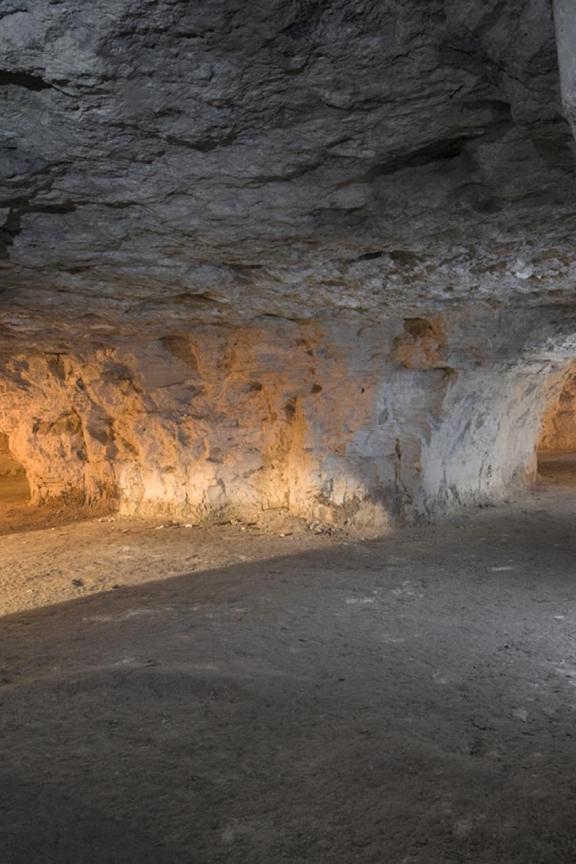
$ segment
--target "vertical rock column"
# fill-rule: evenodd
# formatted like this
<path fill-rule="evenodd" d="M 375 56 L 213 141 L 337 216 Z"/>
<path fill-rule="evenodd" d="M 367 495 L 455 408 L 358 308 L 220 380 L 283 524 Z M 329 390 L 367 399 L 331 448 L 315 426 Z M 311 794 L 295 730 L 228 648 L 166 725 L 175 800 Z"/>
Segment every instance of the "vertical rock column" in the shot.
<path fill-rule="evenodd" d="M 572 0 L 554 0 L 554 10 L 561 83 L 562 100 L 565 116 L 570 122 L 574 130 L 576 130 L 576 3 Z"/>

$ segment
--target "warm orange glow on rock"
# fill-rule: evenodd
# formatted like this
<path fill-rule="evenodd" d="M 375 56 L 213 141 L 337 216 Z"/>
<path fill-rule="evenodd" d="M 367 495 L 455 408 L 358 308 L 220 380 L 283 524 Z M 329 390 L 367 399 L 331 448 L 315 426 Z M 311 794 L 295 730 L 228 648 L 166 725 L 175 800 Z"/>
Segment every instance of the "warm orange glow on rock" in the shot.
<path fill-rule="evenodd" d="M 22 466 L 15 459 L 10 449 L 8 437 L 4 434 L 0 434 L 0 509 L 6 509 L 15 504 L 20 504 L 29 500 L 30 490 L 26 474 Z"/>
<path fill-rule="evenodd" d="M 558 392 L 554 397 L 543 420 L 541 438 L 539 444 L 539 451 L 576 451 L 576 364 L 572 364 L 567 371 Z"/>
<path fill-rule="evenodd" d="M 446 342 L 443 322 L 439 316 L 431 319 L 417 318 L 407 318 L 404 322 L 404 333 L 395 339 L 391 360 L 409 369 L 442 368 L 446 365 L 442 355 Z"/>
<path fill-rule="evenodd" d="M 386 531 L 398 519 L 436 515 L 466 504 L 492 500 L 535 477 L 535 451 L 542 409 L 562 381 L 569 346 L 556 348 L 547 336 L 529 350 L 541 352 L 537 363 L 530 363 L 516 345 L 516 360 L 510 360 L 509 325 L 500 322 L 489 345 L 485 336 L 495 324 L 491 312 L 470 320 L 467 316 L 392 319 L 372 326 L 349 319 L 336 324 L 266 319 L 244 324 L 196 324 L 166 333 L 151 332 L 139 341 L 133 334 L 101 347 L 65 351 L 42 350 L 5 357 L 0 363 L 0 431 L 9 437 L 12 454 L 25 469 L 34 504 L 61 498 L 94 507 L 117 507 L 123 514 L 184 517 L 195 522 L 225 518 L 256 520 L 268 511 L 282 510 L 299 517 L 366 533 Z M 533 339 L 528 328 L 522 338 Z"/>
<path fill-rule="evenodd" d="M 26 467 L 35 503 L 60 496 L 75 497 L 85 502 L 117 501 L 122 513 L 187 515 L 197 520 L 222 515 L 252 519 L 265 510 L 282 509 L 304 518 L 382 528 L 389 523 L 383 502 L 374 503 L 369 478 L 356 473 L 348 451 L 358 430 L 375 422 L 376 392 L 374 371 L 353 370 L 343 345 L 330 341 L 317 325 L 282 325 L 262 327 L 230 327 L 204 326 L 186 335 L 176 334 L 135 347 L 97 350 L 86 356 L 72 355 L 17 357 L 6 362 L 0 382 L 1 425 L 9 434 L 13 451 Z"/>

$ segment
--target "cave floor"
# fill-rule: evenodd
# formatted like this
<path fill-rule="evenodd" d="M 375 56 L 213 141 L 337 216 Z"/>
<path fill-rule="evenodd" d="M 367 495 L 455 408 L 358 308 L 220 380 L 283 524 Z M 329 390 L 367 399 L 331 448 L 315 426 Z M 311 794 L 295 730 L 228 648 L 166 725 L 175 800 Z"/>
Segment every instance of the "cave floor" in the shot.
<path fill-rule="evenodd" d="M 408 864 L 572 864 L 576 859 L 576 569 L 576 486 L 545 484 L 511 504 L 468 513 L 441 526 L 412 529 L 384 539 L 363 542 L 296 531 L 284 537 L 234 525 L 195 529 L 124 520 L 92 521 L 3 535 L 0 581 L 4 605 L 0 628 L 0 859 L 8 864 L 133 864 L 172 862 L 262 864 L 289 862 Z"/>

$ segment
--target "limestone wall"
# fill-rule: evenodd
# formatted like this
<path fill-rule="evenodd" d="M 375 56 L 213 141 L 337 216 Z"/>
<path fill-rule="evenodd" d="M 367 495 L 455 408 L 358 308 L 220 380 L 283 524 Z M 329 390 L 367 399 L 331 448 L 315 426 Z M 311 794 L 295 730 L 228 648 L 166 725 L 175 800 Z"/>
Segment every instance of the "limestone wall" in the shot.
<path fill-rule="evenodd" d="M 543 451 L 559 450 L 564 451 L 576 451 L 576 367 L 571 366 L 565 376 L 559 393 L 554 395 L 543 420 L 539 449 Z"/>
<path fill-rule="evenodd" d="M 9 447 L 9 441 L 7 435 L 0 433 L 0 478 L 21 476 L 24 474 L 24 470 L 20 464 L 14 459 Z"/>
<path fill-rule="evenodd" d="M 533 477 L 541 409 L 567 361 L 547 348 L 535 362 L 530 344 L 531 322 L 501 321 L 491 313 L 487 317 L 435 316 L 395 319 L 375 326 L 350 322 L 325 324 L 268 320 L 242 326 L 205 325 L 138 342 L 130 341 L 80 354 L 37 353 L 5 359 L 0 376 L 0 429 L 9 436 L 11 449 L 26 468 L 34 501 L 70 494 L 91 502 L 112 498 L 124 513 L 168 513 L 198 520 L 220 516 L 254 519 L 265 510 L 283 509 L 298 516 L 362 530 L 385 530 L 400 518 L 430 517 L 469 503 L 491 500 Z"/>

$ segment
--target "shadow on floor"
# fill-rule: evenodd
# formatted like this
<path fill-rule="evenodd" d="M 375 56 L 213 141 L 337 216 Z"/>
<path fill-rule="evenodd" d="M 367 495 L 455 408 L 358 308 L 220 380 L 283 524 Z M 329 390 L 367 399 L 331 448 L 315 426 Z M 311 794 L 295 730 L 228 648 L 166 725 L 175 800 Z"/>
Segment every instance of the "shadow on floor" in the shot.
<path fill-rule="evenodd" d="M 576 858 L 573 808 L 576 692 L 575 498 L 555 510 L 550 499 L 525 511 L 497 509 L 476 518 L 381 540 L 194 574 L 1 619 L 0 625 L 0 845 L 9 864 L 173 862 L 259 864 L 294 862 L 425 864 L 472 861 L 476 864 L 572 864 Z"/>

